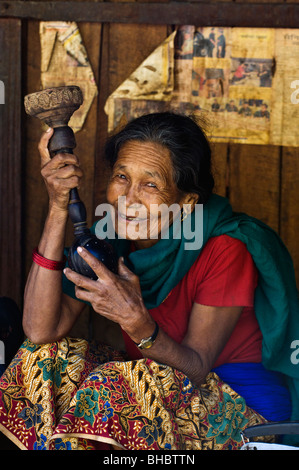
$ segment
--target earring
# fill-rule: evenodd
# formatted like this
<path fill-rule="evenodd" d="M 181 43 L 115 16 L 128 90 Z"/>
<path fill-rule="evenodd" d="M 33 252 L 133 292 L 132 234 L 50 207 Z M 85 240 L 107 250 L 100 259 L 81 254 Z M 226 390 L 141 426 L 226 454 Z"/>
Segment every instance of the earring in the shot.
<path fill-rule="evenodd" d="M 187 218 L 188 214 L 188 212 L 185 212 L 184 208 L 183 207 L 181 214 L 181 222 L 182 222 Z"/>

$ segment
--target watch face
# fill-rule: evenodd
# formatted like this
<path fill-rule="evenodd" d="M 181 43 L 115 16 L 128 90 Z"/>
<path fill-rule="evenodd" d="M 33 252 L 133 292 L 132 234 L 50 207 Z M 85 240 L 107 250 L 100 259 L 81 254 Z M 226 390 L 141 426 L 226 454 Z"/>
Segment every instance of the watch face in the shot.
<path fill-rule="evenodd" d="M 157 322 L 154 323 L 156 323 L 156 327 L 154 332 L 152 336 L 147 338 L 142 339 L 139 344 L 135 343 L 139 349 L 149 349 L 154 343 L 156 339 L 159 329 Z"/>
<path fill-rule="evenodd" d="M 147 349 L 151 347 L 153 343 L 152 338 L 149 338 L 142 340 L 140 345 L 140 349 Z"/>

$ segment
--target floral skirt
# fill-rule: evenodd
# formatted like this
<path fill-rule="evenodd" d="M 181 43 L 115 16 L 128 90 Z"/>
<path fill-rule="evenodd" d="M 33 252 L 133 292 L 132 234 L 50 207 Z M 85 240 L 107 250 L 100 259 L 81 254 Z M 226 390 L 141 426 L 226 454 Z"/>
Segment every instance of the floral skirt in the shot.
<path fill-rule="evenodd" d="M 36 345 L 26 339 L 10 365 L 0 379 L 0 430 L 23 450 L 73 450 L 78 449 L 87 450 L 108 449 L 110 445 L 129 450 L 166 450 L 237 449 L 242 446 L 241 432 L 245 427 L 263 423 L 264 419 L 246 405 L 245 400 L 235 392 L 214 373 L 208 375 L 205 383 L 199 388 L 195 387 L 182 372 L 148 359 L 129 361 L 120 353 L 105 345 L 93 345 L 81 339 L 66 338 L 52 344 Z"/>

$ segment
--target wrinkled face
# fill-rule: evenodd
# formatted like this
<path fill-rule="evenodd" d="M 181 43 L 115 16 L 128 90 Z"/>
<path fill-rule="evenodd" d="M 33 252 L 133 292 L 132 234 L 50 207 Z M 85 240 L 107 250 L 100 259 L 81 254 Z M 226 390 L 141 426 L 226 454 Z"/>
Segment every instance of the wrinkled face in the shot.
<path fill-rule="evenodd" d="M 165 147 L 159 144 L 151 142 L 141 142 L 132 140 L 125 143 L 119 151 L 117 160 L 113 168 L 112 175 L 107 187 L 107 201 L 115 209 L 115 230 L 120 237 L 135 240 L 137 248 L 146 248 L 157 242 L 163 229 L 173 222 L 174 217 L 180 217 L 180 210 L 184 203 L 189 202 L 190 197 L 178 189 L 173 178 L 173 170 L 169 150 Z M 168 208 L 174 204 L 174 213 Z"/>

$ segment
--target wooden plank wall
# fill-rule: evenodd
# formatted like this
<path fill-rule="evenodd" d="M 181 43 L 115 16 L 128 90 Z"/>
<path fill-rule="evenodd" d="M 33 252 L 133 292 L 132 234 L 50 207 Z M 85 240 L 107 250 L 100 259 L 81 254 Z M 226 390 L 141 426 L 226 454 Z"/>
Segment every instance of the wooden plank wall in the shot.
<path fill-rule="evenodd" d="M 299 279 L 299 244 L 297 240 L 299 231 L 299 150 L 295 148 L 283 148 L 272 146 L 213 144 L 213 151 L 217 193 L 228 196 L 235 210 L 243 211 L 262 220 L 279 232 L 293 256 L 298 281 Z M 86 204 L 90 224 L 93 218 L 95 207 L 104 201 L 107 176 L 103 162 L 103 147 L 107 134 L 107 117 L 104 112 L 103 107 L 108 96 L 167 36 L 173 30 L 171 25 L 80 23 L 79 27 L 95 75 L 99 90 L 99 97 L 94 100 L 83 129 L 77 135 L 77 153 L 80 157 L 85 173 L 85 180 L 79 193 Z M 38 122 L 31 118 L 25 118 L 26 138 L 24 142 L 26 156 L 26 163 L 24 174 L 26 184 L 23 195 L 25 202 L 22 236 L 24 240 L 23 262 L 25 275 L 30 268 L 32 248 L 37 245 L 47 211 L 47 195 L 41 178 L 37 146 L 41 130 Z M 25 61 L 22 72 L 24 93 L 30 93 L 40 89 L 40 53 L 38 21 L 23 21 L 27 40 L 22 44 Z M 71 228 L 68 234 L 68 241 L 72 240 Z M 84 327 L 87 333 L 87 322 Z"/>
<path fill-rule="evenodd" d="M 21 146 L 21 108 L 20 104 L 22 88 L 21 78 L 22 74 L 21 43 L 21 21 L 17 19 L 0 19 L 0 79 L 4 84 L 4 104 L 1 93 L 0 116 L 0 258 L 1 262 L 0 277 L 0 296 L 7 296 L 12 298 L 20 305 L 22 297 L 22 283 L 23 275 L 22 252 L 23 245 L 22 240 L 23 235 L 22 230 L 22 199 L 21 195 L 23 184 L 23 154 Z"/>

